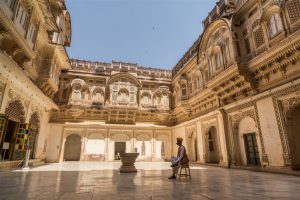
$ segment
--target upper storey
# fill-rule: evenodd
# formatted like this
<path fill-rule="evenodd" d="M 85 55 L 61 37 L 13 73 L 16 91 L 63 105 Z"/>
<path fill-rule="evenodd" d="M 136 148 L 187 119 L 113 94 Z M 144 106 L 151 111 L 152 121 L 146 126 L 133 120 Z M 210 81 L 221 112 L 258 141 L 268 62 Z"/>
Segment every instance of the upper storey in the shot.
<path fill-rule="evenodd" d="M 125 72 L 142 79 L 149 80 L 153 79 L 158 80 L 160 80 L 171 81 L 172 75 L 171 71 L 169 70 L 157 69 L 158 68 L 143 67 L 136 65 L 138 64 L 112 61 L 112 63 L 105 63 L 88 61 L 72 59 L 71 60 L 72 69 L 68 71 L 80 72 L 92 74 L 96 74 L 108 76 L 112 75 L 116 73 Z"/>
<path fill-rule="evenodd" d="M 174 113 L 179 121 L 203 114 L 217 108 L 275 87 L 293 80 L 300 77 L 300 70 L 298 62 L 300 55 L 300 0 L 242 0 L 236 1 L 220 0 L 212 10 L 204 21 L 204 31 L 189 50 L 173 69 L 173 76 L 172 80 L 174 89 L 173 96 L 175 103 L 175 108 Z"/>
<path fill-rule="evenodd" d="M 172 104 L 171 99 L 171 71 L 167 70 L 141 67 L 136 64 L 119 62 L 106 63 L 94 62 L 79 60 L 71 60 L 72 65 L 72 69 L 63 71 L 60 77 L 60 86 L 55 101 L 59 104 L 60 112 L 53 112 L 52 120 L 57 121 L 84 120 L 101 120 L 107 123 L 126 123 L 133 124 L 136 122 L 150 122 L 158 124 L 168 124 L 172 123 L 170 112 L 170 108 Z"/>
<path fill-rule="evenodd" d="M 52 97 L 54 93 L 58 90 L 58 82 L 61 69 L 66 69 L 70 68 L 70 64 L 68 56 L 64 46 L 70 46 L 71 40 L 71 24 L 70 17 L 63 0 L 5 0 L 0 0 L 0 50 L 8 55 L 19 67 L 23 69 L 26 74 L 47 96 Z"/>

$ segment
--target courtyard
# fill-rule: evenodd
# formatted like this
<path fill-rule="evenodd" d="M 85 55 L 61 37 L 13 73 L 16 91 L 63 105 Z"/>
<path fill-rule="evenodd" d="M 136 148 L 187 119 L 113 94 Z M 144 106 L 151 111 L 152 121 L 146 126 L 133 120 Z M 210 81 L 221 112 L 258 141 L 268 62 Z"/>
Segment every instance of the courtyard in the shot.
<path fill-rule="evenodd" d="M 140 162 L 136 163 L 138 173 L 122 174 L 119 173 L 120 162 L 65 162 L 61 163 L 48 164 L 33 168 L 27 171 L 17 170 L 4 170 L 0 171 L 0 200 L 29 199 L 39 200 L 66 199 L 81 199 L 94 200 L 98 199 L 123 200 L 132 199 L 147 200 L 161 200 L 172 199 L 176 200 L 187 199 L 195 199 L 199 200 L 206 199 L 281 199 L 299 199 L 300 193 L 300 178 L 295 176 L 250 171 L 246 170 L 230 169 L 210 166 L 196 165 L 191 165 L 192 180 L 183 179 L 179 180 L 167 180 L 171 173 L 171 169 L 168 162 Z"/>

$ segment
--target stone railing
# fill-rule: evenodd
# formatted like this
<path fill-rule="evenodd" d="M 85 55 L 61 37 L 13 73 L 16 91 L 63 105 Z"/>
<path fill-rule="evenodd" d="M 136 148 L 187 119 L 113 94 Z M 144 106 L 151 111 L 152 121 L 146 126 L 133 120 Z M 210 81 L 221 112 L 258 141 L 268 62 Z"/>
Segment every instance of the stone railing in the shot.
<path fill-rule="evenodd" d="M 112 61 L 112 63 L 107 63 L 97 62 L 87 61 L 81 60 L 71 59 L 72 70 L 79 71 L 94 73 L 97 73 L 105 75 L 106 74 L 110 75 L 112 71 L 113 72 L 123 72 L 134 73 L 138 75 L 139 76 L 143 76 L 155 78 L 171 78 L 172 74 L 171 70 L 167 70 L 154 68 L 146 67 L 141 67 L 134 63 L 128 63 Z"/>

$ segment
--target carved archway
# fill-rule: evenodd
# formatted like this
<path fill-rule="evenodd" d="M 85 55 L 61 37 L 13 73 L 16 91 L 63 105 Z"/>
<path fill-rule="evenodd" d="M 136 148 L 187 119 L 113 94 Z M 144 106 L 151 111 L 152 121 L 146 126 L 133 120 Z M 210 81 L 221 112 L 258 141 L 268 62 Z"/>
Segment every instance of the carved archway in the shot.
<path fill-rule="evenodd" d="M 186 138 L 187 142 L 186 143 L 187 155 L 188 153 L 189 160 L 194 162 L 197 161 L 197 149 L 196 132 L 196 126 L 190 126 L 192 127 L 187 127 L 186 132 L 187 133 Z"/>
<path fill-rule="evenodd" d="M 19 100 L 14 100 L 10 102 L 5 110 L 5 114 L 8 115 L 9 119 L 17 122 L 24 123 L 25 121 L 25 112 L 24 107 L 21 101 Z"/>
<path fill-rule="evenodd" d="M 205 162 L 208 163 L 219 163 L 221 159 L 220 154 L 220 147 L 218 135 L 217 129 L 215 126 L 211 126 L 205 134 Z"/>
<path fill-rule="evenodd" d="M 260 165 L 261 151 L 260 147 L 262 146 L 256 143 L 260 144 L 258 138 L 259 138 L 258 129 L 256 123 L 254 119 L 248 116 L 246 116 L 241 119 L 240 119 L 238 123 L 238 127 L 236 127 L 236 131 L 233 134 L 233 142 L 234 152 L 232 157 L 233 159 L 233 164 L 237 165 L 241 165 L 245 166 L 250 165 Z M 250 156 L 249 151 L 250 149 L 252 153 Z M 249 141 L 247 140 L 250 139 Z"/>
<path fill-rule="evenodd" d="M 290 158 L 292 169 L 296 170 L 300 170 L 300 125 L 299 127 L 300 121 L 300 104 L 294 106 L 287 112 L 286 117 L 286 128 L 287 130 L 286 135 L 287 141 L 289 148 L 290 154 Z"/>
<path fill-rule="evenodd" d="M 243 119 L 246 117 L 250 117 L 255 123 L 257 130 L 256 134 L 257 134 L 259 140 L 261 152 L 261 160 L 263 165 L 267 165 L 269 164 L 268 159 L 268 157 L 265 151 L 264 143 L 261 131 L 260 122 L 258 117 L 258 113 L 256 105 L 254 105 L 253 109 L 251 109 L 241 112 L 235 114 L 231 116 L 230 117 L 232 129 L 231 138 L 230 136 L 231 144 L 231 159 L 232 164 L 236 165 L 239 163 L 235 159 L 237 156 L 237 147 L 234 146 L 235 142 L 234 141 L 234 136 L 239 134 L 239 125 L 242 119 Z"/>
<path fill-rule="evenodd" d="M 85 148 L 85 160 L 92 161 L 96 161 L 105 160 L 106 147 L 105 139 L 105 135 L 101 133 L 97 132 L 90 132 L 85 143 L 84 150 Z"/>

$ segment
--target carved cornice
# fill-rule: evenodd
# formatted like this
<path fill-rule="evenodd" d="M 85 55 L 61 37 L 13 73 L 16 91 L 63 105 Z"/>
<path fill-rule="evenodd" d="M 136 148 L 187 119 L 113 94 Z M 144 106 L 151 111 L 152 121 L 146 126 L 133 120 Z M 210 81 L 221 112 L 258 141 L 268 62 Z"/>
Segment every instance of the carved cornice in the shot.
<path fill-rule="evenodd" d="M 107 129 L 95 129 L 89 128 L 86 130 L 88 137 L 91 135 L 97 133 L 95 134 L 100 134 L 104 136 L 106 136 L 107 132 Z"/>

